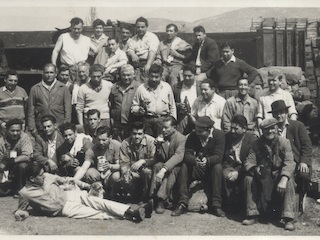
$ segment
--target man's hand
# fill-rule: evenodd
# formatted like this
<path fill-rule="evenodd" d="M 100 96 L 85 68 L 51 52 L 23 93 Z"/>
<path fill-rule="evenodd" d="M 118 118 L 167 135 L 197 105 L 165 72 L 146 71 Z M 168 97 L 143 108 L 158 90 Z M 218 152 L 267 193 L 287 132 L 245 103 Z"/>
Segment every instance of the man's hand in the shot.
<path fill-rule="evenodd" d="M 68 162 L 72 160 L 73 159 L 70 155 L 66 154 L 64 154 L 61 156 L 61 160 L 64 162 Z"/>
<path fill-rule="evenodd" d="M 132 62 L 135 66 L 136 65 L 139 63 L 139 58 L 136 54 L 132 54 L 131 57 Z"/>
<path fill-rule="evenodd" d="M 230 172 L 227 176 L 227 178 L 228 180 L 233 182 L 238 179 L 238 175 L 239 175 L 238 171 L 234 171 Z"/>
<path fill-rule="evenodd" d="M 257 166 L 254 170 L 255 175 L 259 177 L 260 175 L 261 177 L 261 170 L 260 166 Z"/>
<path fill-rule="evenodd" d="M 149 70 L 151 66 L 147 64 L 144 66 L 144 70 L 145 74 L 149 74 Z"/>
<path fill-rule="evenodd" d="M 172 49 L 170 49 L 170 55 L 175 57 L 179 57 L 180 55 L 176 50 Z"/>
<path fill-rule="evenodd" d="M 7 166 L 3 163 L 0 163 L 0 172 L 1 172 L 5 171 L 6 167 Z"/>
<path fill-rule="evenodd" d="M 132 163 L 131 170 L 134 171 L 138 171 L 142 166 L 142 165 L 146 163 L 147 162 L 143 159 L 141 159 L 139 160 L 133 164 Z"/>
<path fill-rule="evenodd" d="M 299 163 L 298 170 L 299 172 L 303 172 L 308 173 L 309 172 L 309 168 L 307 164 L 305 163 Z"/>
<path fill-rule="evenodd" d="M 277 186 L 277 190 L 279 194 L 280 193 L 282 195 L 285 193 L 288 180 L 288 178 L 284 176 L 282 176 L 280 181 L 279 182 Z"/>
<path fill-rule="evenodd" d="M 162 168 L 156 175 L 156 182 L 161 183 L 167 170 L 164 168 Z"/>
<path fill-rule="evenodd" d="M 80 164 L 78 160 L 79 159 L 73 158 L 69 161 L 70 166 L 74 168 L 78 167 Z"/>
<path fill-rule="evenodd" d="M 58 168 L 57 164 L 51 159 L 48 159 L 47 164 L 48 162 L 49 167 L 52 172 L 56 171 Z"/>
<path fill-rule="evenodd" d="M 22 221 L 26 219 L 28 216 L 29 218 L 29 213 L 26 211 L 21 210 L 17 210 L 14 214 L 16 222 L 17 221 Z"/>
<path fill-rule="evenodd" d="M 203 169 L 204 167 L 205 169 L 207 162 L 207 160 L 204 156 L 202 159 L 196 158 L 195 162 L 196 160 L 196 166 L 198 166 L 198 167 Z"/>

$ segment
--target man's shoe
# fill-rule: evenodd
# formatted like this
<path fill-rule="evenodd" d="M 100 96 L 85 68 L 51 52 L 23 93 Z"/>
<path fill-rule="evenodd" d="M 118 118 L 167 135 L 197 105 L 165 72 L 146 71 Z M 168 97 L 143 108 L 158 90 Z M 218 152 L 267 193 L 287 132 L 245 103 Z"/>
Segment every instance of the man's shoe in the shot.
<path fill-rule="evenodd" d="M 151 199 L 146 203 L 142 204 L 141 208 L 142 206 L 145 210 L 145 217 L 147 218 L 151 218 L 151 217 L 153 210 L 154 206 L 153 203 L 153 199 Z"/>
<path fill-rule="evenodd" d="M 247 226 L 252 225 L 256 223 L 257 223 L 257 218 L 256 217 L 252 217 L 247 219 L 246 219 L 242 221 L 242 225 L 246 225 Z"/>
<path fill-rule="evenodd" d="M 171 214 L 171 216 L 179 216 L 183 214 L 187 213 L 187 207 L 183 204 L 179 204 L 179 205 Z"/>
<path fill-rule="evenodd" d="M 218 217 L 225 217 L 225 214 L 223 210 L 219 207 L 213 207 L 211 211 L 209 212 L 217 216 Z"/>
<path fill-rule="evenodd" d="M 145 217 L 145 208 L 141 207 L 139 207 L 139 208 L 133 211 L 133 221 L 138 222 L 143 221 Z"/>
<path fill-rule="evenodd" d="M 289 221 L 285 223 L 285 225 L 284 229 L 290 231 L 294 231 L 295 229 L 295 225 L 294 227 L 293 221 Z"/>
<path fill-rule="evenodd" d="M 161 214 L 164 213 L 165 209 L 164 205 L 164 201 L 162 200 L 160 200 L 157 204 L 155 211 L 157 214 Z"/>

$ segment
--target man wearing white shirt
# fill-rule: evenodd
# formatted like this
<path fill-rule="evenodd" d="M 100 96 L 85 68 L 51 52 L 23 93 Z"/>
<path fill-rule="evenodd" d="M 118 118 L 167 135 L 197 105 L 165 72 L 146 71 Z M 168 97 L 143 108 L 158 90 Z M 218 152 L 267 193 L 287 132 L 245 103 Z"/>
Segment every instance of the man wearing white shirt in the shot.
<path fill-rule="evenodd" d="M 109 58 L 104 66 L 105 68 L 105 74 L 110 73 L 114 73 L 118 71 L 123 65 L 127 64 L 128 60 L 126 53 L 119 48 L 119 41 L 117 37 L 110 37 L 108 40 L 108 45 L 109 51 L 110 53 Z"/>

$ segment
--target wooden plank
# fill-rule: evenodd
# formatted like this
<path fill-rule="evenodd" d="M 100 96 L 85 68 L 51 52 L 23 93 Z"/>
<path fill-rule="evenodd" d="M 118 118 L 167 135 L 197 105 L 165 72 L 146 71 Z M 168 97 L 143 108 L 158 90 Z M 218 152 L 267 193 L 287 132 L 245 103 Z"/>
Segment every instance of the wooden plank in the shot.
<path fill-rule="evenodd" d="M 287 29 L 286 32 L 286 50 L 287 48 L 286 55 L 286 60 L 287 66 L 294 66 L 295 64 L 295 50 L 294 46 L 295 38 L 295 33 L 293 29 Z"/>
<path fill-rule="evenodd" d="M 285 38 L 284 30 L 275 30 L 276 46 L 276 66 L 286 66 L 285 50 L 284 43 L 284 36 Z"/>
<path fill-rule="evenodd" d="M 275 30 L 271 29 L 263 29 L 263 58 L 264 66 L 273 66 L 276 64 L 275 51 Z"/>

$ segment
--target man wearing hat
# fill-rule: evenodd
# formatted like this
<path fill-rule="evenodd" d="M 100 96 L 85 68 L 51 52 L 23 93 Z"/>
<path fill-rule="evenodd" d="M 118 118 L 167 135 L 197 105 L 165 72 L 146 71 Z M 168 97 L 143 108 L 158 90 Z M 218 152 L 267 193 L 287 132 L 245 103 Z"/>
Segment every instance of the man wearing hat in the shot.
<path fill-rule="evenodd" d="M 225 136 L 222 131 L 214 128 L 214 121 L 207 116 L 203 116 L 198 118 L 195 122 L 195 131 L 190 133 L 186 141 L 184 158 L 177 181 L 179 192 L 178 190 L 179 199 L 177 208 L 172 212 L 171 216 L 179 216 L 184 213 L 186 213 L 189 199 L 189 187 L 192 182 L 196 180 L 200 180 L 209 194 L 208 199 L 209 212 L 219 217 L 223 217 L 226 215 L 221 208 L 222 198 L 221 199 L 222 183 L 222 168 L 221 164 L 225 146 Z"/>
<path fill-rule="evenodd" d="M 288 109 L 288 115 L 291 120 L 297 120 L 297 113 L 294 102 L 292 96 L 289 92 L 284 90 L 280 88 L 280 84 L 283 76 L 281 71 L 277 69 L 270 69 L 268 72 L 268 80 L 269 90 L 260 97 L 259 100 L 258 110 L 257 117 L 258 125 L 260 125 L 262 120 L 267 118 L 271 118 L 272 114 L 270 113 L 271 109 L 271 105 L 274 101 L 278 100 L 282 100 L 287 104 L 285 105 L 290 106 Z"/>
<path fill-rule="evenodd" d="M 306 129 L 303 123 L 299 121 L 294 121 L 288 118 L 288 107 L 283 100 L 278 100 L 271 104 L 272 111 L 270 111 L 275 119 L 278 121 L 278 132 L 281 137 L 286 138 L 290 141 L 295 161 L 297 165 L 296 172 L 295 180 L 297 184 L 298 190 L 301 198 L 305 195 L 307 190 L 307 186 L 310 180 L 311 176 L 311 170 L 312 144 L 310 138 Z M 300 203 L 299 210 L 303 211 L 302 206 L 302 199 L 301 199 Z"/>
<path fill-rule="evenodd" d="M 244 225 L 251 225 L 256 223 L 259 213 L 256 202 L 260 202 L 262 212 L 268 217 L 281 217 L 285 223 L 284 229 L 292 231 L 296 228 L 292 222 L 294 218 L 294 209 L 295 185 L 293 177 L 296 164 L 294 160 L 292 149 L 288 139 L 278 136 L 278 131 L 277 120 L 273 118 L 268 118 L 261 121 L 262 136 L 254 142 L 247 158 L 244 163 L 244 168 L 248 175 L 244 180 L 244 192 L 246 195 L 246 210 L 247 218 L 241 223 Z"/>

